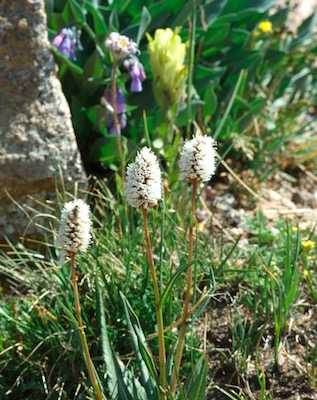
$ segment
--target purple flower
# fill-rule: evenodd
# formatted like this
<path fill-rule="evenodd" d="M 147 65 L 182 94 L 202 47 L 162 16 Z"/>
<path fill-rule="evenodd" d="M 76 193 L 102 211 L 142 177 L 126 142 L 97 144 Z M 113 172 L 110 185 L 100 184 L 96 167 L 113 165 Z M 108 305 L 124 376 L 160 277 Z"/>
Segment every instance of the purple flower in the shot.
<path fill-rule="evenodd" d="M 129 60 L 125 61 L 124 65 L 129 72 L 130 76 L 132 80 L 130 88 L 131 92 L 142 92 L 143 88 L 142 83 L 146 78 L 146 76 L 143 65 L 139 62 L 137 58 L 134 57 Z"/>
<path fill-rule="evenodd" d="M 76 56 L 75 52 L 76 48 L 79 50 L 83 50 L 82 46 L 79 39 L 81 32 L 74 27 L 70 28 L 64 27 L 55 35 L 52 41 L 52 45 L 54 45 L 61 54 L 65 56 L 71 60 L 76 60 Z"/>
<path fill-rule="evenodd" d="M 119 133 L 121 134 L 121 129 L 125 128 L 127 124 L 126 108 L 125 101 L 125 97 L 120 89 L 117 87 L 116 91 L 117 109 L 117 113 Z M 112 95 L 110 90 L 106 90 L 100 101 L 101 105 L 106 107 L 108 112 L 111 117 L 108 122 L 107 126 L 109 134 L 114 135 L 116 134 L 113 116 L 113 112 L 114 112 L 113 108 Z"/>
<path fill-rule="evenodd" d="M 139 52 L 137 45 L 134 41 L 127 37 L 128 36 L 121 35 L 117 32 L 111 32 L 109 36 L 107 38 L 105 42 L 105 46 L 113 53 L 115 57 L 119 58 L 123 58 L 127 56 L 131 56 L 134 55 Z"/>

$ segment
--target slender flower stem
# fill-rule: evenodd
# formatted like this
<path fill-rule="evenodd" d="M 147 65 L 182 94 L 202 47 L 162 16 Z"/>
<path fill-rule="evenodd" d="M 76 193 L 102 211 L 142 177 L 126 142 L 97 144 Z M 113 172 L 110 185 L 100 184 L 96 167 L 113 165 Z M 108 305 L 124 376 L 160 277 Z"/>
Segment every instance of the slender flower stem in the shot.
<path fill-rule="evenodd" d="M 116 77 L 116 73 L 118 65 L 118 59 L 114 58 L 112 74 L 112 98 L 113 114 L 113 118 L 116 135 L 117 147 L 118 153 L 120 160 L 121 178 L 123 187 L 124 189 L 125 179 L 124 173 L 125 169 L 123 155 L 119 127 L 119 123 L 117 113 L 117 92 Z"/>
<path fill-rule="evenodd" d="M 70 254 L 71 258 L 72 280 L 74 293 L 75 305 L 77 317 L 79 328 L 79 334 L 84 352 L 87 367 L 91 383 L 94 389 L 96 396 L 97 400 L 103 400 L 103 398 L 98 382 L 95 372 L 94 367 L 89 351 L 86 337 L 82 320 L 78 289 L 77 282 L 78 278 L 75 271 L 75 253 Z"/>
<path fill-rule="evenodd" d="M 187 323 L 188 316 L 190 315 L 189 308 L 193 278 L 192 265 L 188 269 L 187 287 L 184 304 L 183 313 L 183 317 L 179 333 L 177 349 L 176 350 L 174 367 L 171 379 L 171 391 L 173 395 L 175 395 L 177 382 L 176 373 L 179 373 L 180 366 L 184 348 Z M 197 186 L 197 181 L 193 181 L 192 184 L 191 214 L 191 223 L 189 233 L 189 261 L 193 260 L 194 234 L 195 203 L 196 192 Z"/>
<path fill-rule="evenodd" d="M 192 0 L 192 19 L 190 33 L 190 46 L 188 60 L 188 71 L 187 94 L 187 129 L 186 131 L 187 139 L 189 139 L 191 135 L 190 133 L 190 129 L 192 121 L 192 88 L 193 76 L 195 49 L 195 43 L 196 21 L 196 0 Z"/>
<path fill-rule="evenodd" d="M 141 210 L 143 214 L 144 226 L 146 239 L 148 259 L 149 261 L 150 269 L 153 282 L 155 296 L 156 308 L 155 307 L 158 327 L 159 353 L 159 361 L 160 379 L 160 383 L 163 389 L 166 390 L 166 357 L 164 337 L 164 331 L 162 311 L 162 307 L 158 306 L 160 299 L 159 289 L 156 275 L 154 265 L 149 234 L 147 224 L 147 209 L 141 206 Z M 159 400 L 165 399 L 165 394 L 160 392 L 159 393 Z"/>

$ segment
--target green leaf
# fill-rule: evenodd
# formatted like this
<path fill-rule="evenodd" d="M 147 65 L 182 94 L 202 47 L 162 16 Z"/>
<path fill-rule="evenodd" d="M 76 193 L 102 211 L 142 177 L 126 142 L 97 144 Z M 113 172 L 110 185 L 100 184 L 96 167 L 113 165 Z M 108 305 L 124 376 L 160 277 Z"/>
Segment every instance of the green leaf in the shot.
<path fill-rule="evenodd" d="M 140 42 L 149 25 L 151 21 L 151 16 L 148 10 L 144 5 L 142 9 L 141 20 L 139 26 L 139 28 L 137 38 L 137 44 L 139 45 Z"/>
<path fill-rule="evenodd" d="M 78 321 L 77 320 L 73 314 L 64 304 L 57 295 L 56 298 L 59 304 L 60 305 L 67 316 L 69 320 L 73 323 L 76 328 L 79 329 Z"/>
<path fill-rule="evenodd" d="M 302 44 L 308 39 L 309 39 L 313 40 L 313 36 L 316 24 L 317 14 L 317 12 L 313 14 L 305 20 L 303 22 L 299 27 L 297 32 L 297 36 L 292 42 L 289 49 L 293 49 L 297 47 Z"/>
<path fill-rule="evenodd" d="M 217 267 L 216 272 L 221 271 L 223 267 L 231 256 L 236 248 L 241 238 L 241 235 L 235 242 L 225 257 L 221 262 L 219 266 Z"/>
<path fill-rule="evenodd" d="M 168 383 L 169 381 L 170 383 L 173 370 L 174 360 L 175 355 L 178 344 L 178 340 L 175 340 L 175 341 L 172 346 L 172 349 L 169 351 L 166 363 L 166 379 Z"/>
<path fill-rule="evenodd" d="M 277 12 L 270 16 L 270 20 L 272 23 L 274 27 L 278 27 L 282 25 L 287 21 L 289 9 L 290 8 L 286 7 L 282 9 L 277 11 Z"/>
<path fill-rule="evenodd" d="M 205 5 L 204 8 L 205 17 L 207 26 L 209 27 L 216 19 L 222 11 L 224 7 L 227 2 L 227 0 L 212 0 L 212 1 Z M 199 8 L 198 18 L 196 19 L 201 22 L 201 18 L 200 15 L 201 11 Z"/>
<path fill-rule="evenodd" d="M 246 112 L 239 118 L 237 120 L 235 123 L 236 129 L 235 127 L 235 131 L 239 132 L 243 132 L 248 126 L 254 115 L 258 114 L 265 106 L 267 101 L 266 97 L 265 99 L 259 98 L 261 99 L 257 99 L 251 104 L 251 108 Z"/>
<path fill-rule="evenodd" d="M 210 268 L 209 274 L 210 272 L 209 283 L 209 288 L 204 298 L 195 311 L 190 315 L 189 319 L 189 323 L 191 323 L 195 321 L 198 317 L 200 317 L 209 303 L 211 299 L 215 289 L 215 285 L 216 285 L 214 277 L 213 270 Z"/>
<path fill-rule="evenodd" d="M 117 360 L 113 350 L 112 351 L 112 356 L 114 360 L 114 364 L 116 369 L 116 374 L 118 382 L 118 390 L 119 394 L 117 398 L 119 400 L 133 400 L 134 398 L 131 393 L 128 385 L 132 383 L 134 381 L 138 379 L 133 377 L 132 378 L 130 371 L 128 371 L 126 367 L 121 360 Z M 140 400 L 143 400 L 141 397 Z"/>
<path fill-rule="evenodd" d="M 196 377 L 193 382 L 188 391 L 187 398 L 189 400 L 204 400 L 205 398 L 206 382 L 206 378 L 208 370 L 208 357 L 201 362 L 202 363 L 197 363 L 195 367 L 195 370 L 197 365 L 199 368 L 199 370 L 193 374 L 197 376 Z"/>
<path fill-rule="evenodd" d="M 96 274 L 95 284 L 96 290 L 96 311 L 99 329 L 100 329 L 100 338 L 103 358 L 107 373 L 107 377 L 108 391 L 110 395 L 111 399 L 115 400 L 118 396 L 118 384 L 116 368 L 115 363 L 113 357 L 113 353 L 108 336 L 105 315 L 102 293 L 100 289 L 98 275 Z"/>
<path fill-rule="evenodd" d="M 204 117 L 210 119 L 217 109 L 218 105 L 218 102 L 217 97 L 214 90 L 214 86 L 212 82 L 207 86 L 204 96 L 205 105 L 204 108 Z"/>
<path fill-rule="evenodd" d="M 142 356 L 143 360 L 148 368 L 149 371 L 154 381 L 159 382 L 159 380 L 154 362 L 148 350 L 147 349 L 140 340 L 138 336 L 138 344 L 140 352 Z"/>
<path fill-rule="evenodd" d="M 230 31 L 230 24 L 220 24 L 222 25 L 218 25 L 215 27 L 210 27 L 205 35 L 203 45 L 204 45 L 203 50 L 203 56 L 207 53 L 206 48 L 211 47 L 218 43 L 223 41 L 228 35 Z"/>
<path fill-rule="evenodd" d="M 68 2 L 76 20 L 80 25 L 83 25 L 85 22 L 85 9 L 80 6 L 76 0 L 68 0 Z"/>
<path fill-rule="evenodd" d="M 63 61 L 71 70 L 75 72 L 79 75 L 82 75 L 83 73 L 83 69 L 70 60 L 65 56 L 58 52 L 58 50 L 52 45 L 51 44 L 51 49 L 54 55 Z"/>
<path fill-rule="evenodd" d="M 239 74 L 239 76 L 235 86 L 229 102 L 221 120 L 219 124 L 218 125 L 213 137 L 216 140 L 220 133 L 229 114 L 232 107 L 241 83 L 245 72 L 244 70 L 241 70 Z"/>
<path fill-rule="evenodd" d="M 158 307 L 161 307 L 166 301 L 172 288 L 180 274 L 186 270 L 189 267 L 194 264 L 197 260 L 192 260 L 183 266 L 178 268 L 168 283 L 161 297 L 159 302 Z"/>
<path fill-rule="evenodd" d="M 224 6 L 223 14 L 227 14 L 231 13 L 236 12 L 238 13 L 246 10 L 249 9 L 255 10 L 262 13 L 265 12 L 278 1 L 274 0 L 230 0 L 232 1 L 227 1 L 227 3 L 225 7 Z"/>
<path fill-rule="evenodd" d="M 150 399 L 155 399 L 156 391 L 155 387 L 159 383 L 155 381 L 152 378 L 146 363 L 143 359 L 143 354 L 140 349 L 139 343 L 141 342 L 144 347 L 146 347 L 146 340 L 138 318 L 134 312 L 130 304 L 122 292 L 119 292 L 123 302 L 125 314 L 133 347 L 140 372 L 140 377 L 142 384 L 145 389 L 147 394 Z M 154 364 L 153 359 L 152 362 Z"/>
<path fill-rule="evenodd" d="M 83 77 L 84 81 L 83 88 L 85 91 L 86 96 L 90 96 L 99 88 L 93 83 L 89 82 L 88 78 L 92 78 L 101 79 L 103 76 L 104 71 L 103 68 L 99 52 L 96 49 L 87 59 L 84 66 L 84 70 Z"/>
<path fill-rule="evenodd" d="M 187 104 L 185 104 L 181 106 L 180 105 L 179 110 L 175 124 L 178 126 L 183 126 L 187 124 L 188 115 L 187 114 Z M 194 117 L 198 109 L 203 107 L 205 105 L 204 101 L 203 101 L 199 99 L 193 99 L 191 103 L 192 118 L 195 119 Z M 174 155 L 176 153 L 173 153 L 173 157 Z"/>
<path fill-rule="evenodd" d="M 110 15 L 109 20 L 109 28 L 110 32 L 113 31 L 119 31 L 119 20 L 117 10 L 118 9 L 114 8 Z"/>
<path fill-rule="evenodd" d="M 243 29 L 231 29 L 230 32 L 230 40 L 236 45 L 242 45 L 250 38 L 251 34 L 251 32 L 247 30 Z"/>
<path fill-rule="evenodd" d="M 117 145 L 115 136 L 108 136 L 110 137 L 101 138 L 97 139 L 92 145 L 89 152 L 87 159 L 91 161 L 100 161 L 109 164 L 114 162 L 118 157 Z"/>
<path fill-rule="evenodd" d="M 96 35 L 106 35 L 108 32 L 108 28 L 104 20 L 103 16 L 99 10 L 94 4 L 89 4 L 91 3 L 86 2 L 86 7 L 89 12 L 92 16 L 93 17 L 94 31 Z"/>

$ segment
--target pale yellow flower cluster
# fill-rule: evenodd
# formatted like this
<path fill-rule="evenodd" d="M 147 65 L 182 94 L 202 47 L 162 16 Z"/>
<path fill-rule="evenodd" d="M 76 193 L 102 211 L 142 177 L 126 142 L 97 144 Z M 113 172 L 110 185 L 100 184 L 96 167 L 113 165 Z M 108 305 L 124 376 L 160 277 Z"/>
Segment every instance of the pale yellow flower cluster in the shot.
<path fill-rule="evenodd" d="M 169 28 L 165 29 L 157 29 L 155 32 L 154 39 L 147 33 L 147 37 L 149 41 L 148 48 L 150 59 L 150 63 L 153 75 L 153 88 L 155 97 L 158 104 L 161 108 L 169 108 L 178 103 L 184 92 L 185 84 L 187 73 L 187 68 L 184 63 L 185 61 L 186 47 L 184 43 L 182 43 L 181 38 L 177 33 L 177 29 L 173 31 Z"/>

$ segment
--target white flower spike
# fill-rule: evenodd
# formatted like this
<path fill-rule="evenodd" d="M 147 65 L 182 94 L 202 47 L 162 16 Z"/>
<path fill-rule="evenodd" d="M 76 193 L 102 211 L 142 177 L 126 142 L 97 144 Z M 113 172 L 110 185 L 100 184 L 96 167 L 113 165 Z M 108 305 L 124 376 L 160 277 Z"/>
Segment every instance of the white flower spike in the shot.
<path fill-rule="evenodd" d="M 150 207 L 156 206 L 162 195 L 161 186 L 161 173 L 157 158 L 148 147 L 143 147 L 139 153 L 137 154 L 135 162 L 128 165 L 126 175 L 126 182 L 125 193 L 128 204 L 136 208 L 142 207 L 147 210 Z"/>
<path fill-rule="evenodd" d="M 203 135 L 197 133 L 191 140 L 185 142 L 183 146 L 180 158 L 180 171 L 179 180 L 183 180 L 185 179 L 192 183 L 195 182 L 208 182 L 215 173 L 215 156 L 216 142 L 211 137 Z"/>
<path fill-rule="evenodd" d="M 89 215 L 90 211 L 90 207 L 83 200 L 79 199 L 65 203 L 62 211 L 60 228 L 59 229 L 59 237 L 57 243 L 61 248 L 61 261 L 64 261 L 66 256 L 80 252 L 84 252 L 86 251 L 91 240 L 90 227 L 91 229 L 92 222 Z"/>

